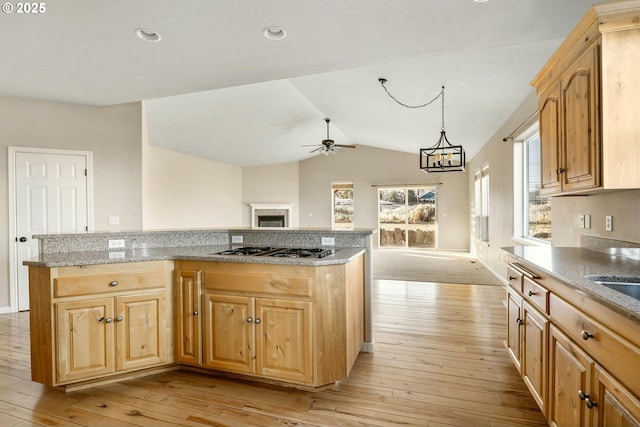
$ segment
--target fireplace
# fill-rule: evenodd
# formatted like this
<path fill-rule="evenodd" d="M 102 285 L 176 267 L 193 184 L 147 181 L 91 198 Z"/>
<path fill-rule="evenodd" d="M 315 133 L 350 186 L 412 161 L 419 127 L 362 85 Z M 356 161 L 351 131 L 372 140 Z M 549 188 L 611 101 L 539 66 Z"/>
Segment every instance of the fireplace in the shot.
<path fill-rule="evenodd" d="M 285 227 L 285 215 L 258 215 L 257 220 L 258 218 L 258 227 Z"/>
<path fill-rule="evenodd" d="M 291 204 L 259 203 L 251 203 L 251 227 L 290 227 L 290 222 Z"/>

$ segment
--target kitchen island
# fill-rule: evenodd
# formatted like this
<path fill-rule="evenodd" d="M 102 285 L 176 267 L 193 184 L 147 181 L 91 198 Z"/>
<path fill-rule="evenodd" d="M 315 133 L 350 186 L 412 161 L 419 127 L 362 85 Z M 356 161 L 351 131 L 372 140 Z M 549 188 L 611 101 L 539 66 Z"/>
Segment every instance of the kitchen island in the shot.
<path fill-rule="evenodd" d="M 325 230 L 197 230 L 164 232 L 92 233 L 77 235 L 39 236 L 41 252 L 37 258 L 27 261 L 30 277 L 32 368 L 32 380 L 68 390 L 179 367 L 206 372 L 211 371 L 310 390 L 326 387 L 347 377 L 359 351 L 372 351 L 372 341 L 366 337 L 370 322 L 370 230 L 343 231 Z M 220 254 L 231 248 L 256 245 L 311 248 L 323 242 L 335 244 L 323 246 L 323 258 L 229 255 Z"/>

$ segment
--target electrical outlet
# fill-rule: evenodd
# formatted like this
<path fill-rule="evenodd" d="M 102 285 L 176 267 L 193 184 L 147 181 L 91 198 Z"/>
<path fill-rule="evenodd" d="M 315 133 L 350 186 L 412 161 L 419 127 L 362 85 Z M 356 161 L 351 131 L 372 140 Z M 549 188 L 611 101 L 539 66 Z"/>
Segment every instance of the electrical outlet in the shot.
<path fill-rule="evenodd" d="M 109 259 L 124 259 L 125 257 L 125 252 L 123 251 L 112 251 L 110 252 L 109 253 Z"/>
<path fill-rule="evenodd" d="M 322 237 L 321 240 L 321 245 L 324 246 L 334 246 L 335 244 L 335 238 L 331 237 Z"/>
<path fill-rule="evenodd" d="M 591 218 L 590 214 L 585 214 L 584 217 L 585 219 L 584 224 L 584 228 L 589 229 L 591 228 L 591 226 L 590 222 Z"/>
<path fill-rule="evenodd" d="M 109 249 L 118 248 L 124 248 L 125 246 L 125 240 L 123 239 L 119 239 L 115 240 L 110 240 L 108 241 L 108 245 Z"/>
<path fill-rule="evenodd" d="M 608 231 L 612 231 L 612 217 L 611 215 L 607 215 L 606 217 L 605 215 L 605 230 Z"/>
<path fill-rule="evenodd" d="M 231 237 L 232 241 L 232 243 L 237 244 L 242 244 L 243 242 L 243 236 L 241 235 L 235 235 Z"/>
<path fill-rule="evenodd" d="M 585 229 L 585 216 L 584 214 L 580 214 L 579 217 L 579 228 L 583 229 L 584 227 Z"/>
<path fill-rule="evenodd" d="M 108 224 L 111 225 L 118 225 L 120 224 L 120 220 L 119 216 L 109 216 L 108 219 Z"/>

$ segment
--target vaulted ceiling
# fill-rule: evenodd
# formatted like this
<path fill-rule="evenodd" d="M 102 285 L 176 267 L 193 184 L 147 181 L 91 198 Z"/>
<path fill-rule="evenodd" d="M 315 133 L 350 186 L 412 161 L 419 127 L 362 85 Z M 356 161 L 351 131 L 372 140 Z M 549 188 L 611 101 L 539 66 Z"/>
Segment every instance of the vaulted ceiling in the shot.
<path fill-rule="evenodd" d="M 356 144 L 414 153 L 437 142 L 441 126 L 441 100 L 422 109 L 407 109 L 394 102 L 381 87 L 377 78 L 386 77 L 388 90 L 406 104 L 420 104 L 435 98 L 443 84 L 446 88 L 445 123 L 450 142 L 464 145 L 469 160 L 532 91 L 529 82 L 591 5 L 593 0 L 359 0 L 90 0 L 57 0 L 46 2 L 43 14 L 3 13 L 0 17 L 0 94 L 102 106 L 145 100 L 150 141 L 152 145 L 235 165 L 248 166 L 297 161 L 311 156 L 309 144 L 319 144 L 326 136 L 324 117 L 331 118 L 331 138 L 339 144 Z M 287 37 L 278 41 L 264 38 L 261 31 L 269 25 L 285 28 Z M 135 36 L 139 27 L 159 32 L 161 40 L 152 44 Z"/>

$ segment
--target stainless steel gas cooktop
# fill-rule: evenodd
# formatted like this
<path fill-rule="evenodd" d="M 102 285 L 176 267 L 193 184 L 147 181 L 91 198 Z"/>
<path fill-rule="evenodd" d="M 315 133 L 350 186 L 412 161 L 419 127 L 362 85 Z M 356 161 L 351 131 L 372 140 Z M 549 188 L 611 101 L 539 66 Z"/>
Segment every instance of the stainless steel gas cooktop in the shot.
<path fill-rule="evenodd" d="M 240 256 L 269 256 L 276 257 L 299 258 L 322 258 L 334 253 L 334 249 L 314 248 L 282 248 L 270 247 L 242 247 L 229 249 L 218 253 L 219 255 Z"/>

